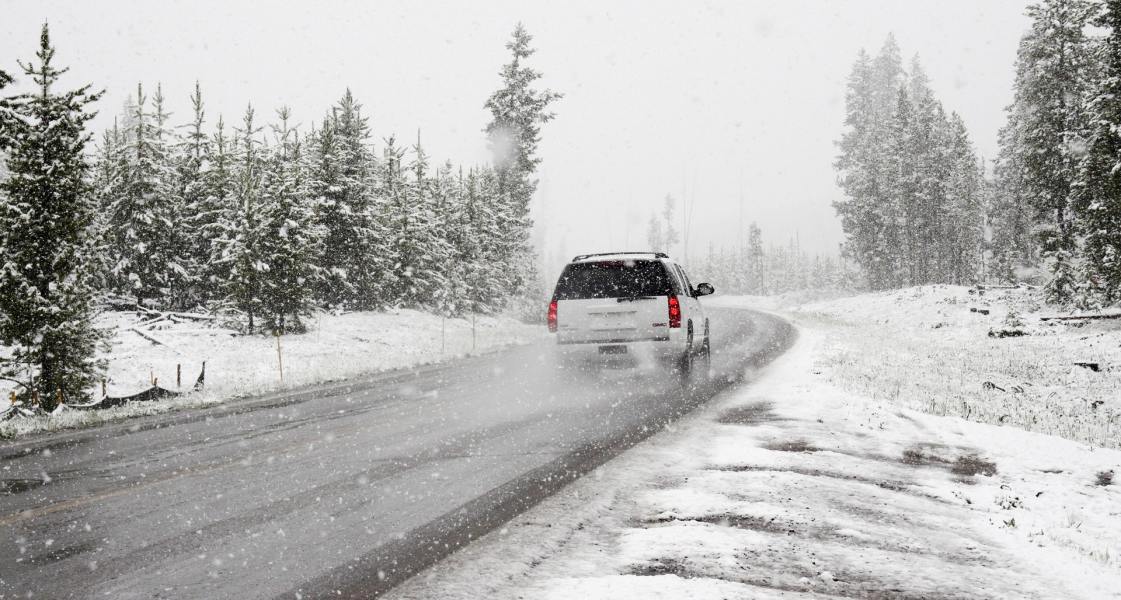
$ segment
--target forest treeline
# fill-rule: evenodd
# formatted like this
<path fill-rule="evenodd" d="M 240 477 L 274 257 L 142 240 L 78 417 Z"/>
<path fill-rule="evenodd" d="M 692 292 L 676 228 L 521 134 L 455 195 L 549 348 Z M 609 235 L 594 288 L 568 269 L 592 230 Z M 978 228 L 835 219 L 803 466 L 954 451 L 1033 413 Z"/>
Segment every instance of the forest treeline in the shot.
<path fill-rule="evenodd" d="M 87 395 L 101 375 L 98 346 L 106 334 L 92 325 L 107 301 L 165 310 L 204 308 L 230 313 L 249 331 L 281 334 L 303 330 L 301 319 L 317 308 L 357 310 L 395 306 L 419 308 L 450 316 L 500 310 L 522 298 L 537 301 L 529 205 L 535 190 L 541 125 L 554 118 L 549 106 L 561 95 L 535 87 L 540 74 L 529 66 L 532 37 L 519 24 L 506 46 L 512 58 L 500 69 L 501 85 L 483 104 L 492 117 L 484 132 L 493 152 L 493 164 L 464 166 L 433 162 L 419 137 L 404 143 L 391 135 L 375 145 L 368 116 L 349 90 L 312 126 L 300 131 L 287 107 L 265 117 L 249 106 L 234 123 L 208 115 L 200 85 L 191 96 L 193 111 L 184 119 L 168 113 L 162 87 L 138 87 L 113 127 L 95 140 L 87 127 L 100 94 L 90 85 L 62 91 L 48 28 L 44 24 L 35 60 L 20 62 L 18 75 L 0 70 L 0 91 L 18 82 L 30 91 L 0 97 L 0 242 L 0 341 L 9 351 L 0 358 L 0 377 L 20 385 L 18 395 L 42 397 L 45 404 Z"/>
<path fill-rule="evenodd" d="M 465 167 L 433 162 L 419 138 L 404 144 L 391 135 L 375 145 L 367 114 L 349 91 L 307 132 L 293 128 L 291 111 L 282 107 L 266 123 L 251 106 L 232 126 L 220 118 L 209 124 L 200 88 L 191 96 L 193 113 L 185 123 L 175 123 L 166 112 L 160 88 L 149 98 L 140 86 L 114 128 L 102 137 L 93 165 L 95 194 L 101 211 L 103 289 L 157 308 L 221 307 L 245 313 L 250 331 L 260 326 L 271 332 L 301 330 L 299 318 L 317 307 L 368 310 L 394 306 L 422 308 L 448 315 L 497 310 L 536 285 L 529 235 L 529 204 L 535 185 L 537 126 L 553 117 L 546 107 L 557 95 L 530 88 L 537 75 L 523 63 L 532 53 L 529 35 L 519 26 L 509 47 L 514 59 L 503 71 L 504 86 L 486 102 L 494 118 L 487 131 L 497 156 L 493 165 Z"/>
<path fill-rule="evenodd" d="M 838 143 L 840 153 L 835 165 L 844 197 L 834 204 L 847 238 L 843 252 L 861 268 L 867 288 L 883 289 L 931 283 L 970 283 L 982 275 L 984 183 L 982 165 L 976 155 L 962 120 L 956 113 L 948 113 L 932 89 L 917 56 L 905 70 L 898 44 L 890 37 L 875 58 L 861 51 L 854 65 L 847 85 L 845 130 Z"/>
<path fill-rule="evenodd" d="M 691 276 L 700 281 L 713 282 L 721 293 L 757 295 L 777 295 L 803 291 L 837 292 L 854 290 L 860 281 L 860 274 L 853 265 L 836 255 L 805 252 L 796 236 L 784 245 L 764 244 L 762 230 L 753 222 L 747 229 L 747 237 L 744 242 L 730 246 L 709 245 L 707 252 L 694 268 Z"/>
<path fill-rule="evenodd" d="M 1046 292 L 1049 301 L 1088 307 L 1117 304 L 1121 299 L 1121 77 L 1121 1 L 1043 0 L 1027 9 L 1033 24 L 1021 39 L 1017 54 L 1014 100 L 1007 110 L 1008 122 L 1000 131 L 1000 154 L 995 163 L 991 203 L 992 245 L 995 275 L 1012 281 L 1021 269 L 1041 266 L 1047 274 Z"/>
<path fill-rule="evenodd" d="M 864 287 L 881 289 L 928 283 L 1041 282 L 1049 302 L 1088 308 L 1121 303 L 1121 0 L 1041 0 L 1026 9 L 1032 24 L 1020 40 L 1015 67 L 1014 97 L 999 135 L 999 153 L 987 169 L 979 162 L 960 117 L 947 113 L 936 98 L 917 58 L 905 70 L 895 41 L 889 38 L 876 57 L 861 52 L 852 69 L 847 88 L 845 131 L 838 143 L 840 152 L 836 165 L 844 197 L 834 204 L 846 234 L 844 256 L 859 265 Z"/>

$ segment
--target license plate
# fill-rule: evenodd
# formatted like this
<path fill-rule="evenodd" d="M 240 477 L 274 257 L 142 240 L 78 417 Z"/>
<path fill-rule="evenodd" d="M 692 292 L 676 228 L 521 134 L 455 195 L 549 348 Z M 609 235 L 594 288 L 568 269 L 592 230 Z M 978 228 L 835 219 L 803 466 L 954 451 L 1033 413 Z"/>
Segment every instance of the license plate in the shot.
<path fill-rule="evenodd" d="M 623 345 L 609 345 L 607 346 L 599 346 L 599 354 L 627 354 L 627 347 Z"/>

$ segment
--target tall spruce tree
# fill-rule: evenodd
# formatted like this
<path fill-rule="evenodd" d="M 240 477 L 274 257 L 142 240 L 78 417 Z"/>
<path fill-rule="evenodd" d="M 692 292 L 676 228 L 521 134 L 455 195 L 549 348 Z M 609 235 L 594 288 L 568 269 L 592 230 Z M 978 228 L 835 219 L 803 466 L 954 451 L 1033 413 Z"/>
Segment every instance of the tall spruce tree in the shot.
<path fill-rule="evenodd" d="M 1092 45 L 1084 30 L 1097 7 L 1088 0 L 1043 0 L 1027 8 L 1033 24 L 1021 40 L 1017 55 L 1013 103 L 1008 109 L 1009 123 L 1002 135 L 1000 161 L 1008 164 L 1000 182 L 1013 187 L 1005 194 L 1018 196 L 1034 214 L 1035 230 L 1042 258 L 1048 263 L 1052 278 L 1046 288 L 1048 301 L 1069 302 L 1074 292 L 1072 258 L 1076 251 L 1076 235 L 1071 207 L 1073 183 L 1077 166 L 1084 152 L 1085 115 L 1081 108 L 1092 56 Z M 1018 223 L 1013 223 L 1000 226 L 1019 227 Z"/>
<path fill-rule="evenodd" d="M 251 106 L 246 108 L 241 127 L 236 129 L 237 137 L 234 166 L 233 195 L 235 202 L 232 210 L 226 212 L 220 226 L 223 233 L 216 243 L 220 250 L 219 266 L 223 269 L 226 304 L 245 313 L 249 333 L 254 333 L 262 312 L 262 273 L 268 269 L 263 244 L 265 236 L 265 207 L 261 197 L 261 183 L 264 161 L 259 134 L 262 129 L 255 122 L 255 111 Z"/>
<path fill-rule="evenodd" d="M 261 262 L 257 275 L 260 281 L 260 308 L 264 327 L 271 333 L 299 333 L 305 329 L 301 318 L 310 314 L 314 307 L 314 285 L 317 273 L 314 261 L 318 254 L 318 236 L 312 221 L 312 210 L 303 178 L 301 154 L 302 148 L 298 133 L 290 126 L 290 109 L 283 107 L 276 112 L 280 122 L 272 127 L 275 141 L 265 161 L 261 185 L 262 231 L 259 241 Z"/>
<path fill-rule="evenodd" d="M 1020 191 L 1024 185 L 1024 172 L 1021 153 L 1017 150 L 1022 144 L 1023 129 L 1017 111 L 1009 110 L 1008 122 L 999 132 L 1000 153 L 993 165 L 993 177 L 989 192 L 990 201 L 986 211 L 991 232 L 992 274 L 997 280 L 1010 283 L 1015 281 L 1017 269 L 1036 264 L 1038 259 L 1038 244 L 1033 231 L 1035 216 L 1033 209 Z"/>
<path fill-rule="evenodd" d="M 381 223 L 377 208 L 376 171 L 378 167 L 369 144 L 370 130 L 367 117 L 361 113 L 361 107 L 348 89 L 313 137 L 310 150 L 308 184 L 315 205 L 316 225 L 322 229 L 324 238 L 318 263 L 325 273 L 320 285 L 319 298 L 329 306 L 365 309 L 384 306 L 383 279 L 385 256 Z"/>
<path fill-rule="evenodd" d="M 523 292 L 534 286 L 536 277 L 532 263 L 532 250 L 529 246 L 530 202 L 538 184 L 534 176 L 541 159 L 537 153 L 541 137 L 541 126 L 556 117 L 549 107 L 563 96 L 548 89 L 538 90 L 533 86 L 542 74 L 525 64 L 535 51 L 531 46 L 532 38 L 519 22 L 506 46 L 513 58 L 501 69 L 502 86 L 488 98 L 484 107 L 490 111 L 492 119 L 485 129 L 493 156 L 499 202 L 506 208 L 504 219 L 509 229 L 501 249 L 503 262 L 511 272 L 510 289 Z"/>
<path fill-rule="evenodd" d="M 220 207 L 214 206 L 208 201 L 212 199 L 206 180 L 207 162 L 210 151 L 210 138 L 204 129 L 205 119 L 205 109 L 200 84 L 196 82 L 194 91 L 190 97 L 192 108 L 192 120 L 181 128 L 187 130 L 176 148 L 175 161 L 177 185 L 177 194 L 181 202 L 181 214 L 177 231 L 182 240 L 182 247 L 180 251 L 185 269 L 189 275 L 188 284 L 180 301 L 183 305 L 203 303 L 211 299 L 207 291 L 206 275 L 211 252 L 211 239 L 208 234 L 220 213 Z"/>
<path fill-rule="evenodd" d="M 209 144 L 205 146 L 203 164 L 207 167 L 202 172 L 203 199 L 188 222 L 189 231 L 197 245 L 193 246 L 199 259 L 206 257 L 206 262 L 200 266 L 198 274 L 198 290 L 202 302 L 209 305 L 222 302 L 224 295 L 224 288 L 228 270 L 222 257 L 223 247 L 222 241 L 226 235 L 223 225 L 229 222 L 231 213 L 237 210 L 235 190 L 234 140 L 227 133 L 223 117 L 219 116 Z"/>
<path fill-rule="evenodd" d="M 941 281 L 958 285 L 970 284 L 978 279 L 983 247 L 984 180 L 980 163 L 975 154 L 964 123 L 958 114 L 953 113 L 950 118 L 948 134 L 948 172 L 945 184 L 947 197 L 947 202 L 939 234 L 939 240 L 944 258 L 944 274 Z"/>
<path fill-rule="evenodd" d="M 127 134 L 128 141 L 119 148 L 117 163 L 118 173 L 114 180 L 114 188 L 108 195 L 109 233 L 113 262 L 112 271 L 118 292 L 134 297 L 138 303 L 159 306 L 167 304 L 186 271 L 180 263 L 176 230 L 179 210 L 168 144 L 169 133 L 165 130 L 166 114 L 161 115 L 162 106 L 158 103 L 154 112 L 149 112 L 142 86 L 138 85 Z"/>
<path fill-rule="evenodd" d="M 835 164 L 845 197 L 834 203 L 848 240 L 846 249 L 864 271 L 869 285 L 874 289 L 885 289 L 898 285 L 903 237 L 898 232 L 900 221 L 897 188 L 900 165 L 892 162 L 898 149 L 891 147 L 903 133 L 902 129 L 895 130 L 903 72 L 899 49 L 893 37 L 889 37 L 874 60 L 862 50 L 858 56 L 847 85 L 845 130 L 838 144 L 840 153 Z"/>
<path fill-rule="evenodd" d="M 5 98 L 0 109 L 0 148 L 8 153 L 9 177 L 0 182 L 0 327 L 0 340 L 13 351 L 0 365 L 1 376 L 22 383 L 21 396 L 39 396 L 44 407 L 51 410 L 58 399 L 77 399 L 87 396 L 104 366 L 96 358 L 100 334 L 94 327 L 95 304 L 93 244 L 95 205 L 85 148 L 91 139 L 84 126 L 95 115 L 88 107 L 101 96 L 87 85 L 67 92 L 56 92 L 59 77 L 67 71 L 53 65 L 55 51 L 50 42 L 48 26 L 43 24 L 36 63 L 21 64 L 24 74 L 34 80 L 36 91 Z M 0 88 L 11 79 L 0 75 Z"/>
<path fill-rule="evenodd" d="M 1094 23 L 1108 30 L 1100 52 L 1102 72 L 1089 105 L 1090 120 L 1087 152 L 1081 163 L 1077 199 L 1082 229 L 1085 233 L 1086 283 L 1093 295 L 1105 303 L 1112 304 L 1121 301 L 1121 134 L 1117 131 L 1121 120 L 1121 0 L 1106 0 L 1104 13 Z"/>

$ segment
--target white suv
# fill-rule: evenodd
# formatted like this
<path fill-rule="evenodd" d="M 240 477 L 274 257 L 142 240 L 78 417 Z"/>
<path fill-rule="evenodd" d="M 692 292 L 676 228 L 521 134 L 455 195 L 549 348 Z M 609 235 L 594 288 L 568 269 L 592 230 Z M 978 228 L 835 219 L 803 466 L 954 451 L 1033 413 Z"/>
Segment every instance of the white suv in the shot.
<path fill-rule="evenodd" d="M 702 283 L 694 288 L 682 268 L 663 253 L 646 252 L 577 255 L 564 269 L 557 283 L 548 311 L 548 329 L 556 333 L 557 343 L 563 354 L 605 355 L 632 354 L 672 360 L 677 368 L 687 374 L 692 370 L 694 358 L 700 354 L 706 358 L 709 347 L 709 321 L 698 298 L 715 292 L 710 284 Z"/>

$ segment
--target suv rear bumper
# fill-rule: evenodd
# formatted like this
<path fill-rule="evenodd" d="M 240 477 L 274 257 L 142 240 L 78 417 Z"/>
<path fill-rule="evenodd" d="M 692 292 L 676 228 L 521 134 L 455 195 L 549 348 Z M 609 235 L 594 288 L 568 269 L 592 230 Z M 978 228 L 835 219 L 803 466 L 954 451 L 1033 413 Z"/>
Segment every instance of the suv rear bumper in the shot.
<path fill-rule="evenodd" d="M 556 348 L 556 355 L 563 360 L 605 359 L 605 357 L 614 360 L 623 359 L 627 357 L 641 361 L 645 359 L 661 360 L 679 357 L 686 349 L 684 332 L 680 335 L 669 335 L 661 337 L 638 340 L 621 340 L 610 338 L 601 338 L 591 341 L 566 339 L 558 337 Z M 617 354 L 613 352 L 606 354 L 600 349 L 606 346 L 615 347 L 625 346 L 626 350 Z"/>
<path fill-rule="evenodd" d="M 578 345 L 605 345 L 628 344 L 639 344 L 648 343 L 667 342 L 671 341 L 671 337 L 667 335 L 652 338 L 638 339 L 616 338 L 575 339 L 565 339 L 559 336 L 556 343 L 559 345 L 571 346 Z"/>

